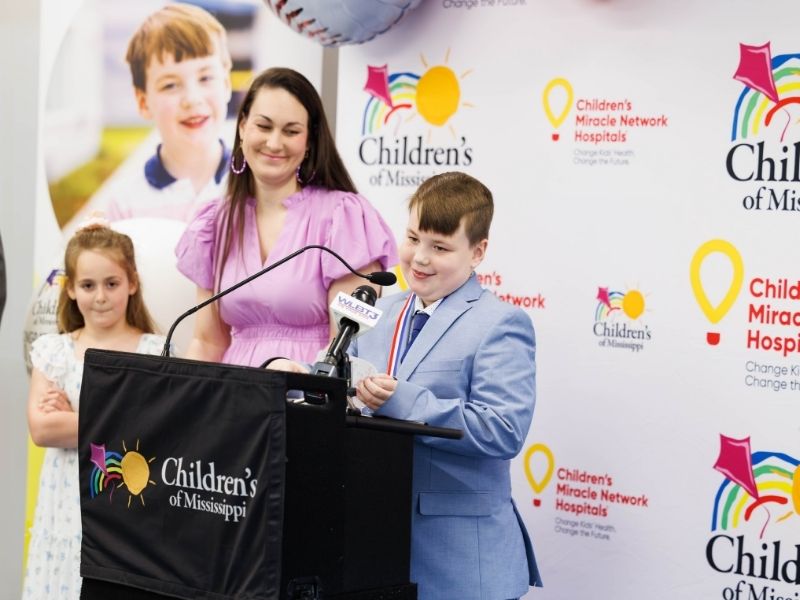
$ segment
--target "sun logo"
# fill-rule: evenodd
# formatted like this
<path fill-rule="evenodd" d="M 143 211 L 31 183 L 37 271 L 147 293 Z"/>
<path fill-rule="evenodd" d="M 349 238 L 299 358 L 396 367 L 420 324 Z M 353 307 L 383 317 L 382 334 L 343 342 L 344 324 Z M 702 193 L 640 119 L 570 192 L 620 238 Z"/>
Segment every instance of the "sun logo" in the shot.
<path fill-rule="evenodd" d="M 631 289 L 624 293 L 617 291 L 609 291 L 609 287 L 599 287 L 596 298 L 598 301 L 595 317 L 595 321 L 602 321 L 612 317 L 616 311 L 620 311 L 633 321 L 637 320 L 646 310 L 645 296 L 639 290 Z"/>
<path fill-rule="evenodd" d="M 362 119 L 362 135 L 370 134 L 388 125 L 394 116 L 406 111 L 412 111 L 405 120 L 407 122 L 419 115 L 429 124 L 436 127 L 447 126 L 452 135 L 456 136 L 455 128 L 449 122 L 461 107 L 474 107 L 469 103 L 461 101 L 461 81 L 471 73 L 471 68 L 458 75 L 448 64 L 450 52 L 448 48 L 442 64 L 430 66 L 423 54 L 420 58 L 425 71 L 422 75 L 409 72 L 401 72 L 389 73 L 388 65 L 367 67 L 367 80 L 363 89 L 371 95 L 367 102 Z M 397 118 L 395 133 L 404 119 Z"/>
<path fill-rule="evenodd" d="M 142 493 L 148 484 L 156 485 L 150 478 L 150 465 L 156 458 L 146 459 L 139 451 L 139 440 L 136 441 L 136 450 L 128 450 L 124 441 L 122 443 L 124 453 L 120 454 L 116 452 L 106 451 L 105 445 L 91 444 L 91 462 L 95 465 L 90 478 L 90 497 L 93 498 L 111 486 L 109 501 L 113 500 L 113 490 L 124 486 L 129 490 L 128 507 L 130 507 L 132 496 L 138 496 L 143 506 L 145 505 L 144 497 Z M 115 487 L 111 487 L 114 481 L 120 482 Z"/>
<path fill-rule="evenodd" d="M 391 271 L 396 275 L 397 279 L 397 285 L 399 286 L 400 290 L 404 291 L 409 289 L 409 287 L 401 268 L 400 265 L 396 265 Z"/>

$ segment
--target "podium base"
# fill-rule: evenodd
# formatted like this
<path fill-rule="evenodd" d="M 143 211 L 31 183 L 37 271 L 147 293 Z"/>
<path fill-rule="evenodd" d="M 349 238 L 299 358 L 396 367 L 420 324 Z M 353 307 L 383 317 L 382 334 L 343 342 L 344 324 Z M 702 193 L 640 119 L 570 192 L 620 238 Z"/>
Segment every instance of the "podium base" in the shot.
<path fill-rule="evenodd" d="M 174 600 L 174 596 L 168 596 L 122 585 L 93 579 L 84 579 L 80 596 L 81 600 L 148 600 Z M 339 594 L 330 595 L 320 594 L 291 596 L 289 600 L 417 600 L 417 584 L 410 583 L 401 585 L 358 591 L 352 591 Z"/>
<path fill-rule="evenodd" d="M 399 585 L 370 590 L 354 591 L 328 596 L 320 596 L 324 600 L 417 600 L 417 586 L 413 583 Z"/>
<path fill-rule="evenodd" d="M 115 600 L 174 600 L 174 596 L 168 596 L 156 593 L 109 582 L 93 579 L 88 579 L 84 578 L 81 589 L 80 600 L 107 600 L 112 598 Z"/>

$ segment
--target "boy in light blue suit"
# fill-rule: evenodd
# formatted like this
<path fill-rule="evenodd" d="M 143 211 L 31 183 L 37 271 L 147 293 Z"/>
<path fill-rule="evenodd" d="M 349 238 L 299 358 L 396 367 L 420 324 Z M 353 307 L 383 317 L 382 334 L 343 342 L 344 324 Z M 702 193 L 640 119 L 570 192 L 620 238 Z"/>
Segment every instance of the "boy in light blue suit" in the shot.
<path fill-rule="evenodd" d="M 376 328 L 356 341 L 350 352 L 387 372 L 362 379 L 357 386 L 358 398 L 378 415 L 425 422 L 431 425 L 462 429 L 463 440 L 417 437 L 414 450 L 411 579 L 418 583 L 420 600 L 505 600 L 525 595 L 530 585 L 542 586 L 531 543 L 511 496 L 510 460 L 521 451 L 530 426 L 535 402 L 535 338 L 530 318 L 521 310 L 504 303 L 479 285 L 473 271 L 484 259 L 493 211 L 492 193 L 477 180 L 460 172 L 438 174 L 424 182 L 411 198 L 408 228 L 400 252 L 401 268 L 411 291 L 379 300 L 383 315 Z"/>

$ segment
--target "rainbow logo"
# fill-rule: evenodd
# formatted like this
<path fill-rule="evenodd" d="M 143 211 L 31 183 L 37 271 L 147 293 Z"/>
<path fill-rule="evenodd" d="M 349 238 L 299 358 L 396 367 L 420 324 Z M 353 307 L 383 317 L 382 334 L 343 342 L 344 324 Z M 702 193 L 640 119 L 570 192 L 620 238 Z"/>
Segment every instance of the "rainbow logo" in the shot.
<path fill-rule="evenodd" d="M 123 454 L 117 452 L 107 451 L 105 445 L 90 444 L 91 450 L 90 460 L 94 466 L 90 475 L 89 486 L 90 498 L 94 498 L 110 487 L 109 501 L 113 501 L 113 490 L 125 486 L 129 490 L 128 507 L 130 507 L 132 496 L 138 496 L 142 504 L 146 504 L 142 493 L 149 483 L 155 486 L 155 482 L 149 479 L 150 472 L 149 465 L 155 458 L 146 459 L 139 451 L 139 442 L 137 439 L 136 450 L 128 450 L 124 441 L 122 442 Z M 116 485 L 112 483 L 116 481 L 120 482 Z"/>
<path fill-rule="evenodd" d="M 423 55 L 421 58 L 424 71 L 420 74 L 408 71 L 389 72 L 388 65 L 367 67 L 367 80 L 363 88 L 370 96 L 366 103 L 362 117 L 361 136 L 369 135 L 377 132 L 394 121 L 398 127 L 403 120 L 401 115 L 407 115 L 407 120 L 420 116 L 429 124 L 436 127 L 448 126 L 455 136 L 455 131 L 449 122 L 460 107 L 472 107 L 471 103 L 461 102 L 461 81 L 470 74 L 470 69 L 458 75 L 447 65 L 450 53 L 449 48 L 441 65 L 430 66 Z"/>
<path fill-rule="evenodd" d="M 66 281 L 66 277 L 64 269 L 53 269 L 50 273 L 46 279 L 47 285 L 52 286 L 57 286 L 59 289 L 64 287 Z"/>
<path fill-rule="evenodd" d="M 797 123 L 797 116 L 793 117 L 786 107 L 792 104 L 800 104 L 800 54 L 787 54 L 771 57 L 770 42 L 760 46 L 740 45 L 740 63 L 733 78 L 745 84 L 735 104 L 731 134 L 731 141 L 759 135 L 760 131 L 770 126 L 774 120 L 781 129 L 780 140 L 783 141 L 790 125 Z"/>
<path fill-rule="evenodd" d="M 94 498 L 111 486 L 114 481 L 122 479 L 122 472 L 121 465 L 122 455 L 116 452 L 107 451 L 103 451 L 103 460 L 104 468 L 99 467 L 96 463 L 91 473 L 89 485 L 90 497 Z M 94 455 L 94 448 L 99 446 L 92 445 Z M 113 486 L 110 494 L 113 496 Z"/>
<path fill-rule="evenodd" d="M 598 302 L 595 312 L 595 321 L 597 322 L 609 319 L 621 313 L 625 314 L 630 320 L 637 320 L 645 311 L 645 296 L 639 291 L 634 289 L 626 292 L 613 291 L 606 287 L 599 287 L 596 298 Z"/>
<path fill-rule="evenodd" d="M 800 460 L 781 452 L 770 452 L 764 451 L 750 452 L 750 438 L 736 439 L 721 435 L 720 453 L 714 468 L 726 477 L 717 490 L 714 501 L 711 527 L 712 531 L 738 528 L 756 517 L 755 511 L 761 507 L 760 516 L 767 516 L 759 534 L 762 538 L 773 516 L 770 507 L 777 510 L 776 523 L 783 522 L 793 516 L 800 516 Z"/>

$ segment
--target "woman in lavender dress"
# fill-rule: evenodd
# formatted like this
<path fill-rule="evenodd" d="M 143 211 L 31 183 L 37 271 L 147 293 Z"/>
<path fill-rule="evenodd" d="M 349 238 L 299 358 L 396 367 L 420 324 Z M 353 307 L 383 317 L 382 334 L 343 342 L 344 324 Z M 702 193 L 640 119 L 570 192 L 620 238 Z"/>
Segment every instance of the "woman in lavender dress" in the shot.
<path fill-rule="evenodd" d="M 206 204 L 186 230 L 177 247 L 178 269 L 198 285 L 198 303 L 310 243 L 328 246 L 361 272 L 385 269 L 397 263 L 396 245 L 390 229 L 369 202 L 358 194 L 336 150 L 317 91 L 302 75 L 289 69 L 272 68 L 255 78 L 240 107 L 226 198 Z M 340 290 L 349 294 L 364 282 L 326 252 L 311 249 L 198 312 L 194 334 L 187 353 L 188 358 L 255 366 L 276 355 L 311 362 L 335 333 L 336 325 L 329 322 L 328 304 Z"/>

